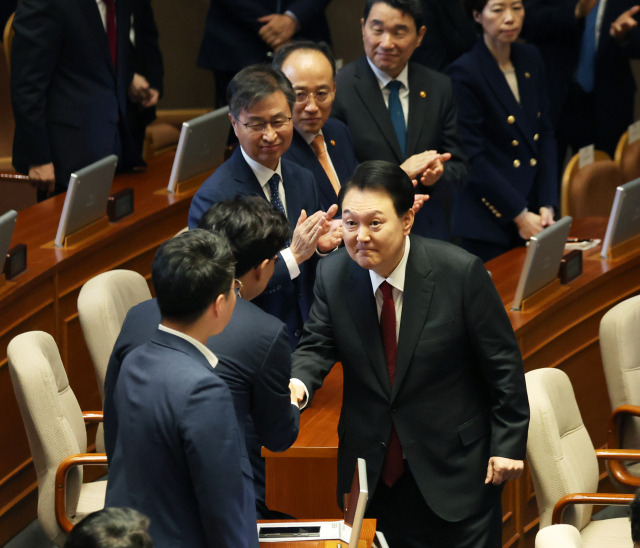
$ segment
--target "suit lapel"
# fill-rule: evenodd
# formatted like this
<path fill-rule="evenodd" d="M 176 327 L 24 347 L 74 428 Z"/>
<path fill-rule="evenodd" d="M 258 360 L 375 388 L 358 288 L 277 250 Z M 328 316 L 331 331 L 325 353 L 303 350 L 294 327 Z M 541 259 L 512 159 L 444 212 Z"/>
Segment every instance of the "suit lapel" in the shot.
<path fill-rule="evenodd" d="M 366 56 L 362 56 L 358 61 L 357 71 L 355 73 L 355 90 L 363 104 L 364 108 L 370 113 L 372 119 L 377 126 L 382 136 L 387 142 L 399 162 L 404 161 L 392 122 L 381 92 L 378 81 L 368 64 Z"/>
<path fill-rule="evenodd" d="M 420 239 L 411 236 L 411 245 L 406 267 L 404 295 L 397 354 L 395 379 L 391 395 L 392 400 L 396 397 L 407 372 L 417 343 L 429 313 L 429 309 L 435 287 L 430 275 L 431 271 L 430 262 Z"/>
<path fill-rule="evenodd" d="M 76 0 L 79 10 L 83 15 L 86 22 L 89 35 L 93 36 L 97 44 L 104 62 L 106 63 L 114 78 L 116 77 L 115 70 L 113 63 L 106 33 L 97 4 L 95 0 Z M 122 18 L 117 16 L 117 24 L 119 24 Z M 118 41 L 118 48 L 120 48 L 120 44 Z M 122 35 L 122 33 L 117 34 Z"/>
<path fill-rule="evenodd" d="M 353 260 L 350 266 L 349 277 L 345 285 L 346 295 L 353 321 L 353 325 L 368 357 L 374 373 L 383 388 L 384 392 L 389 394 L 391 389 L 385 361 L 375 299 L 368 270 L 359 267 Z"/>
<path fill-rule="evenodd" d="M 282 181 L 285 194 L 287 214 L 292 229 L 295 229 L 297 221 L 303 208 L 304 201 L 300 191 L 300 187 L 291 171 L 290 166 L 286 160 L 282 159 L 281 163 Z M 315 212 L 313 211 L 307 211 L 308 216 Z"/>
<path fill-rule="evenodd" d="M 256 195 L 266 199 L 267 198 L 254 173 L 244 159 L 239 146 L 238 146 L 229 161 L 231 161 L 232 172 L 234 180 L 238 186 L 238 193 L 243 194 Z"/>
<path fill-rule="evenodd" d="M 410 63 L 409 66 L 409 111 L 407 133 L 406 156 L 409 157 L 417 153 L 423 152 L 421 150 L 416 150 L 424 120 L 427 119 L 426 112 L 431 96 L 430 82 L 418 81 Z"/>

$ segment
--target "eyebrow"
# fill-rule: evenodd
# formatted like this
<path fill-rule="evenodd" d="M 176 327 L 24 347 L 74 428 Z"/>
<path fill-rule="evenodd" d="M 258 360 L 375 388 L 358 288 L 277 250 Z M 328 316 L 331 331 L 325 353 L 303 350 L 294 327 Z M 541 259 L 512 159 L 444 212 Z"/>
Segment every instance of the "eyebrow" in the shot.
<path fill-rule="evenodd" d="M 381 211 L 377 210 L 372 212 L 367 212 L 361 215 L 369 214 L 374 215 L 383 215 L 385 214 Z M 357 214 L 357 212 L 355 213 L 353 212 L 349 209 L 344 209 L 343 211 L 343 215 L 349 213 L 353 214 Z"/>
<path fill-rule="evenodd" d="M 394 31 L 403 30 L 408 31 L 410 26 L 402 24 L 397 24 L 399 25 L 395 25 L 392 29 Z M 383 21 L 372 19 L 371 22 L 371 26 L 381 26 L 385 27 L 386 26 Z"/>

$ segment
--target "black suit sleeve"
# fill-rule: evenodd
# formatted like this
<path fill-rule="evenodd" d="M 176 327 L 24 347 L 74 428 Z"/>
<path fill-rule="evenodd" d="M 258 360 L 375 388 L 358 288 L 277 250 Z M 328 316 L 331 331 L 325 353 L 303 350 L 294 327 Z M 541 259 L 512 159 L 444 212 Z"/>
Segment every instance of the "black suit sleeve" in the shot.
<path fill-rule="evenodd" d="M 135 46 L 132 53 L 134 71 L 146 77 L 151 87 L 157 90 L 162 94 L 164 73 L 162 57 L 158 42 L 158 32 L 153 13 L 150 0 L 134 0 L 133 5 L 133 24 L 135 40 Z"/>

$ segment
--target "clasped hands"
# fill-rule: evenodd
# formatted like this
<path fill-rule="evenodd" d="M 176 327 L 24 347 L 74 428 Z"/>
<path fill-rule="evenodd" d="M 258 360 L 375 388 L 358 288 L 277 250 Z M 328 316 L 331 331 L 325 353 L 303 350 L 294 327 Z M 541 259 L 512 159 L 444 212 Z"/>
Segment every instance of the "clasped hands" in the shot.
<path fill-rule="evenodd" d="M 440 179 L 444 172 L 444 162 L 448 161 L 451 157 L 451 153 L 446 153 L 440 154 L 434 150 L 426 150 L 423 152 L 412 156 L 403 162 L 400 166 L 407 174 L 411 179 L 415 188 L 419 183 L 428 187 L 432 186 Z M 416 194 L 413 209 L 416 214 L 422 206 L 429 198 L 429 194 Z"/>
<path fill-rule="evenodd" d="M 259 18 L 258 22 L 262 23 L 262 27 L 259 30 L 259 35 L 261 39 L 275 51 L 284 45 L 289 42 L 298 29 L 298 22 L 286 14 L 271 14 Z"/>
<path fill-rule="evenodd" d="M 517 226 L 520 237 L 526 240 L 537 234 L 550 225 L 554 224 L 553 214 L 552 210 L 547 207 L 541 207 L 538 214 L 526 210 L 519 214 L 514 220 Z"/>

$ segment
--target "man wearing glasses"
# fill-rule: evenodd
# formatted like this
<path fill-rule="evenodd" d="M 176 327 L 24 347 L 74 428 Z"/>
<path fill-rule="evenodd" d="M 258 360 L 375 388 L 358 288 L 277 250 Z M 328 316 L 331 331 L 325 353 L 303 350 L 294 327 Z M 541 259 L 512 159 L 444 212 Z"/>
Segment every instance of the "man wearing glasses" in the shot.
<path fill-rule="evenodd" d="M 293 107 L 293 125 L 295 129 L 291 146 L 284 157 L 309 169 L 314 175 L 322 206 L 327 208 L 336 202 L 340 187 L 351 175 L 357 165 L 351 134 L 344 123 L 330 116 L 336 88 L 335 79 L 336 70 L 335 61 L 327 46 L 309 41 L 299 41 L 290 43 L 280 49 L 274 57 L 272 67 L 283 72 L 292 84 L 295 95 L 295 103 Z"/>
<path fill-rule="evenodd" d="M 242 70 L 233 78 L 227 90 L 231 124 L 240 144 L 230 158 L 207 179 L 194 196 L 189 213 L 189 228 L 194 227 L 211 204 L 243 194 L 259 195 L 287 216 L 293 232 L 289 245 L 278 254 L 283 260 L 276 266 L 274 274 L 264 293 L 255 300 L 257 306 L 286 322 L 292 349 L 298 341 L 312 301 L 317 250 L 327 252 L 337 247 L 341 241 L 340 230 L 331 230 L 330 221 L 337 209 L 336 204 L 329 208 L 326 213 L 322 211 L 313 175 L 306 169 L 281 158 L 290 146 L 293 135 L 292 109 L 295 99 L 292 86 L 282 73 L 263 66 L 253 65 Z"/>

